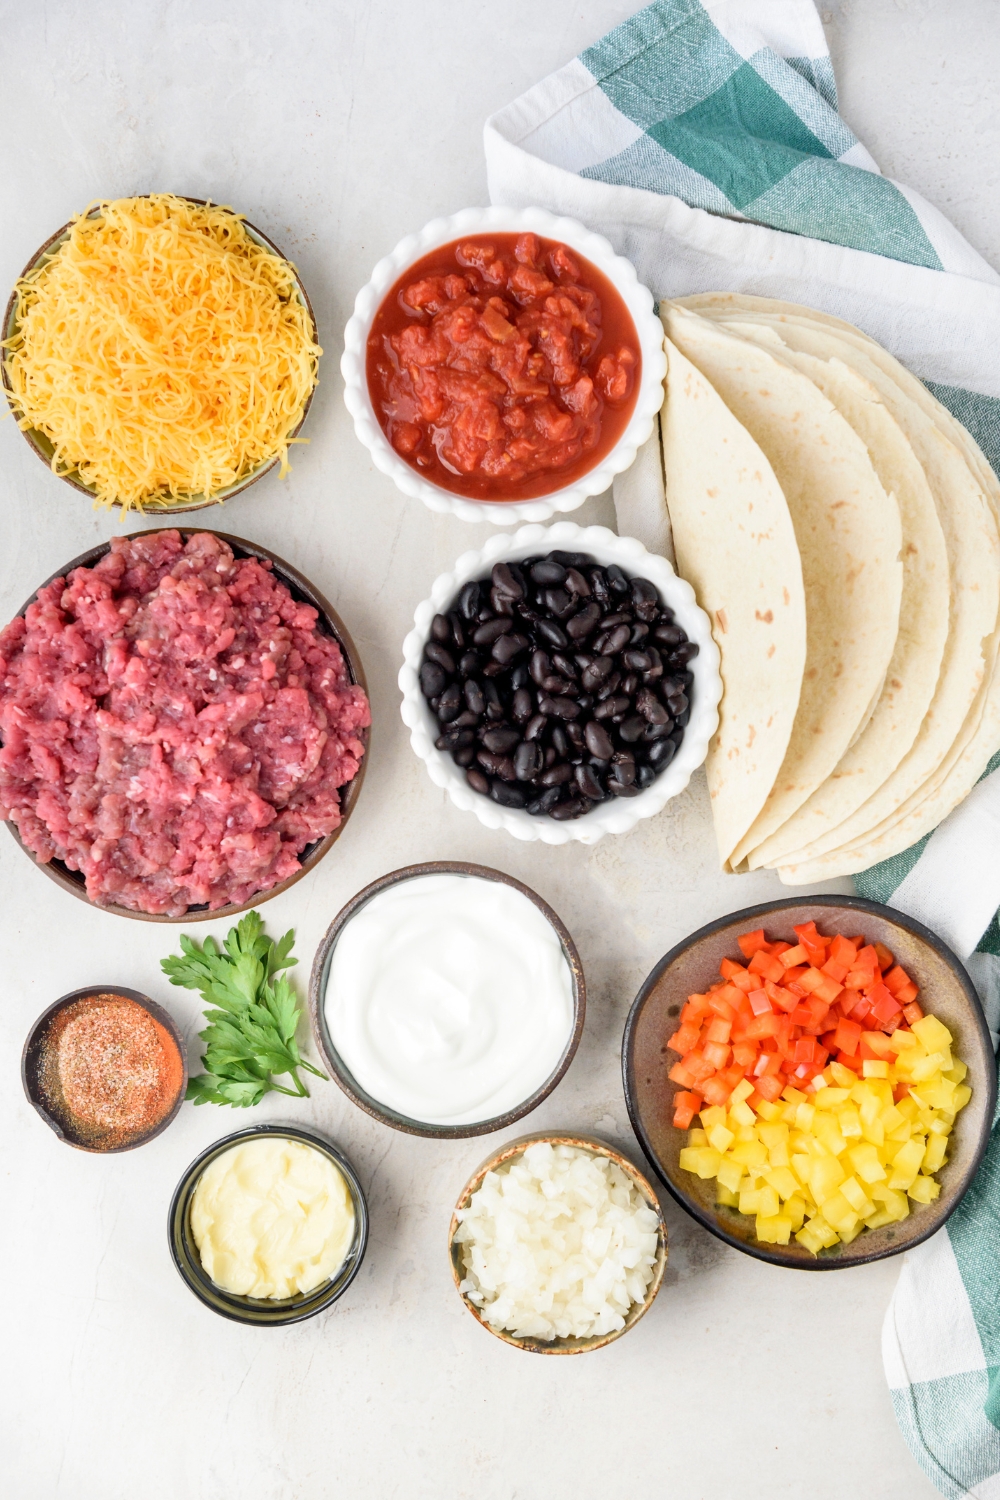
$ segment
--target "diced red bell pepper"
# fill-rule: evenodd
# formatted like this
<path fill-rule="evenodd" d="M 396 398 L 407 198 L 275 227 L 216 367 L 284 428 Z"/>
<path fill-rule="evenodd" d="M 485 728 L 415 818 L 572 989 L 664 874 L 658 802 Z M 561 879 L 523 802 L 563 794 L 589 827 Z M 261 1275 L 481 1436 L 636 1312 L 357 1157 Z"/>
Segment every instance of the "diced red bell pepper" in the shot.
<path fill-rule="evenodd" d="M 684 1088 L 691 1088 L 697 1081 L 687 1068 L 682 1061 L 677 1061 L 669 1071 L 667 1077 Z"/>
<path fill-rule="evenodd" d="M 714 1075 L 703 1082 L 700 1086 L 705 1098 L 710 1105 L 715 1106 L 724 1105 L 728 1102 L 732 1089 L 719 1075 Z"/>
<path fill-rule="evenodd" d="M 697 1024 L 685 1023 L 667 1040 L 667 1047 L 677 1052 L 683 1056 L 696 1046 L 701 1031 Z"/>
<path fill-rule="evenodd" d="M 697 1083 L 711 1075 L 715 1070 L 714 1066 L 708 1062 L 701 1050 L 695 1049 L 688 1053 L 683 1060 L 685 1066 Z"/>
<path fill-rule="evenodd" d="M 871 1002 L 866 995 L 862 995 L 849 1012 L 851 1018 L 863 1024 L 871 1014 L 872 1008 Z"/>
<path fill-rule="evenodd" d="M 833 959 L 828 959 L 821 967 L 821 972 L 829 977 L 836 982 L 838 986 L 842 986 L 848 972 L 848 966 Z"/>
<path fill-rule="evenodd" d="M 785 951 L 780 958 L 783 968 L 787 969 L 801 965 L 808 964 L 808 957 L 805 947 L 801 943 Z"/>
<path fill-rule="evenodd" d="M 908 1024 L 912 1027 L 916 1021 L 922 1019 L 924 1013 L 921 1007 L 915 1000 L 903 1006 L 903 1014 Z"/>
<path fill-rule="evenodd" d="M 875 977 L 879 971 L 879 963 L 877 949 L 872 945 L 866 945 L 858 951 L 852 968 L 860 970 L 866 970 Z"/>
<path fill-rule="evenodd" d="M 681 1020 L 682 1024 L 696 1021 L 700 1023 L 701 1018 L 707 1013 L 709 1004 L 707 995 L 693 994 L 688 999 L 681 1011 Z"/>
<path fill-rule="evenodd" d="M 899 990 L 911 982 L 909 976 L 901 965 L 897 964 L 883 975 L 882 983 L 894 994 L 898 994 Z"/>
<path fill-rule="evenodd" d="M 743 1040 L 733 1045 L 733 1057 L 734 1063 L 747 1068 L 752 1068 L 758 1056 L 758 1045 L 756 1041 Z"/>
<path fill-rule="evenodd" d="M 746 1029 L 748 1040 L 754 1040 L 777 1036 L 779 1031 L 780 1021 L 778 1015 L 769 1011 L 768 1013 L 755 1017 L 748 1025 Z"/>
<path fill-rule="evenodd" d="M 842 984 L 827 975 L 822 975 L 822 983 L 814 988 L 813 993 L 828 1004 L 832 1004 L 842 992 L 843 988 Z"/>
<path fill-rule="evenodd" d="M 919 992 L 918 986 L 911 981 L 908 985 L 901 987 L 896 993 L 896 998 L 904 1007 L 909 1004 L 914 1002 Z"/>
<path fill-rule="evenodd" d="M 841 1064 L 852 1069 L 860 1074 L 863 1068 L 863 1061 L 861 1057 L 856 1055 L 852 1055 L 845 1052 L 838 1052 L 836 1060 Z"/>
<path fill-rule="evenodd" d="M 857 950 L 854 944 L 848 939 L 839 934 L 832 939 L 830 944 L 828 961 L 833 961 L 844 966 L 846 970 L 854 967 Z"/>
<path fill-rule="evenodd" d="M 725 957 L 720 964 L 720 972 L 723 978 L 729 981 L 733 981 L 737 976 L 747 973 L 745 967 Z"/>
<path fill-rule="evenodd" d="M 785 953 L 791 949 L 792 945 L 784 940 L 776 940 L 770 944 L 770 951 L 774 957 L 781 958 Z"/>
<path fill-rule="evenodd" d="M 708 1042 L 703 1049 L 703 1054 L 706 1062 L 711 1064 L 712 1068 L 717 1071 L 724 1069 L 730 1061 L 731 1049 L 729 1045 L 716 1042 Z"/>
<path fill-rule="evenodd" d="M 826 982 L 825 978 L 818 969 L 810 968 L 796 983 L 799 988 L 811 994 L 817 990 Z"/>
<path fill-rule="evenodd" d="M 881 943 L 875 942 L 874 946 L 878 959 L 879 967 L 883 972 L 892 967 L 894 963 L 894 958 L 890 950 Z"/>
<path fill-rule="evenodd" d="M 773 1102 L 779 1098 L 785 1086 L 785 1080 L 783 1075 L 765 1074 L 757 1079 L 755 1091 L 768 1101 Z"/>
<path fill-rule="evenodd" d="M 902 1009 L 896 997 L 889 992 L 884 985 L 877 983 L 869 990 L 868 995 L 872 1005 L 872 1013 L 882 1027 L 889 1021 Z"/>
<path fill-rule="evenodd" d="M 862 1033 L 862 1027 L 857 1022 L 843 1017 L 839 1022 L 836 1029 L 834 1045 L 838 1051 L 846 1053 L 853 1057 L 857 1052 Z"/>
<path fill-rule="evenodd" d="M 855 968 L 849 971 L 842 982 L 847 990 L 856 992 L 864 989 L 872 982 L 873 976 L 871 970 Z"/>
<path fill-rule="evenodd" d="M 764 929 L 758 929 L 752 932 L 740 935 L 737 940 L 739 946 L 745 958 L 749 960 L 759 951 L 767 947 Z"/>
<path fill-rule="evenodd" d="M 719 1017 L 731 1022 L 736 1013 L 736 1007 L 718 991 L 709 998 L 709 1016 Z"/>
<path fill-rule="evenodd" d="M 695 1115 L 699 1113 L 703 1102 L 703 1097 L 694 1092 L 682 1091 L 675 1094 L 674 1099 L 674 1112 L 673 1123 L 675 1127 L 688 1130 Z"/>
<path fill-rule="evenodd" d="M 717 1017 L 710 1022 L 705 1031 L 706 1041 L 713 1043 L 729 1044 L 731 1038 L 732 1024 L 731 1020 L 725 1020 L 720 1017 Z"/>
<path fill-rule="evenodd" d="M 765 990 L 757 989 L 748 994 L 749 1003 L 754 1015 L 758 1016 L 771 1013 L 773 1009 L 771 1002 Z"/>
<path fill-rule="evenodd" d="M 796 1067 L 803 1066 L 809 1067 L 814 1061 L 816 1050 L 816 1043 L 813 1037 L 802 1037 L 795 1043 L 793 1057 Z"/>
<path fill-rule="evenodd" d="M 857 1056 L 862 1060 L 884 1060 L 881 1052 L 874 1050 L 868 1039 L 874 1033 L 868 1032 L 863 1030 L 858 1045 Z"/>
<path fill-rule="evenodd" d="M 894 1103 L 898 1104 L 900 1100 L 906 1097 L 910 1090 L 910 1085 L 905 1083 L 899 1083 L 893 1090 L 893 1097 Z"/>
<path fill-rule="evenodd" d="M 758 974 L 776 983 L 780 983 L 784 977 L 784 969 L 778 959 L 762 951 L 758 951 L 751 959 L 748 967 L 750 974 Z"/>

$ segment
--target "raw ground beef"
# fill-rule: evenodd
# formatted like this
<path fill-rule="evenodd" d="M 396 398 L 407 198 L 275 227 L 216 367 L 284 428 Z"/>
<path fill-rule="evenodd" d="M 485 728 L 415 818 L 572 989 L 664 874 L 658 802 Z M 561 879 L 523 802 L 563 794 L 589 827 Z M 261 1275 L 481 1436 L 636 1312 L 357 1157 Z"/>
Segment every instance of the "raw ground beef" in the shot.
<path fill-rule="evenodd" d="M 356 776 L 364 749 L 357 731 L 371 723 L 366 693 L 351 683 L 337 642 L 317 629 L 317 610 L 297 602 L 264 562 L 235 558 L 227 545 L 211 533 L 196 534 L 185 545 L 175 530 L 111 543 L 111 550 L 93 568 L 80 568 L 40 590 L 34 603 L 0 634 L 0 816 L 10 819 L 40 864 L 58 858 L 85 876 L 88 896 L 96 903 L 179 917 L 192 905 L 242 904 L 296 872 L 302 850 L 340 825 L 339 788 Z"/>

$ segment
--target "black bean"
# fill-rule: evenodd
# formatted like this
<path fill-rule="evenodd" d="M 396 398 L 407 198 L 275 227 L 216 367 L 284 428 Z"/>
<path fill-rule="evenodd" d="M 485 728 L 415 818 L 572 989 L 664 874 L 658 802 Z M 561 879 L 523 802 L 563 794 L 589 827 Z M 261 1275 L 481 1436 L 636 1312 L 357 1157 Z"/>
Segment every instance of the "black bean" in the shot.
<path fill-rule="evenodd" d="M 570 742 L 576 751 L 582 751 L 584 744 L 584 739 L 582 726 L 576 722 L 570 721 L 565 724 L 565 731 Z M 574 755 L 573 759 L 578 758 Z"/>
<path fill-rule="evenodd" d="M 486 705 L 482 690 L 478 683 L 472 679 L 468 679 L 464 684 L 464 695 L 466 704 L 469 711 L 477 716 L 485 713 Z"/>
<path fill-rule="evenodd" d="M 440 721 L 446 723 L 456 718 L 461 711 L 462 694 L 457 683 L 452 683 L 442 693 L 437 706 L 437 715 Z"/>
<path fill-rule="evenodd" d="M 472 621 L 477 615 L 480 605 L 481 592 L 479 582 L 469 582 L 464 587 L 459 596 L 459 609 L 466 620 Z"/>
<path fill-rule="evenodd" d="M 566 619 L 573 611 L 575 607 L 575 599 L 563 589 L 547 589 L 544 593 L 543 600 L 547 609 L 561 621 Z"/>
<path fill-rule="evenodd" d="M 699 654 L 700 648 L 696 642 L 687 641 L 676 648 L 671 654 L 671 665 L 685 663 L 693 659 Z"/>
<path fill-rule="evenodd" d="M 566 649 L 569 644 L 568 635 L 554 622 L 540 618 L 536 627 L 538 635 L 551 647 L 557 649 Z"/>
<path fill-rule="evenodd" d="M 435 641 L 441 643 L 448 642 L 451 638 L 451 628 L 448 619 L 443 614 L 438 614 L 434 616 L 431 625 L 431 635 Z"/>
<path fill-rule="evenodd" d="M 561 794 L 561 787 L 554 787 L 547 790 L 538 798 L 527 804 L 526 811 L 534 816 L 548 814 L 550 810 L 559 801 Z"/>
<path fill-rule="evenodd" d="M 601 612 L 599 604 L 591 601 L 581 609 L 567 621 L 566 629 L 570 637 L 575 641 L 582 641 L 594 630 L 600 618 Z"/>
<path fill-rule="evenodd" d="M 630 645 L 634 647 L 641 646 L 646 639 L 649 633 L 649 626 L 640 621 L 633 625 L 632 632 L 630 639 Z"/>
<path fill-rule="evenodd" d="M 669 695 L 666 700 L 667 706 L 673 716 L 676 717 L 683 712 L 688 706 L 689 701 L 685 693 L 681 692 L 677 692 Z"/>
<path fill-rule="evenodd" d="M 527 649 L 531 643 L 528 637 L 517 633 L 512 633 L 500 637 L 494 642 L 491 653 L 495 661 L 504 666 L 508 665 L 513 659 Z"/>
<path fill-rule="evenodd" d="M 504 784 L 503 780 L 495 780 L 490 784 L 490 797 L 500 805 L 512 808 L 522 808 L 526 800 L 526 795 L 522 788 Z"/>
<path fill-rule="evenodd" d="M 652 658 L 644 651 L 631 649 L 624 651 L 622 659 L 624 664 L 631 672 L 646 672 L 652 664 Z"/>
<path fill-rule="evenodd" d="M 580 791 L 590 800 L 595 801 L 604 800 L 606 794 L 590 767 L 586 765 L 578 765 L 575 770 L 575 780 Z"/>
<path fill-rule="evenodd" d="M 497 754 L 506 755 L 520 743 L 520 736 L 517 730 L 501 727 L 485 730 L 481 737 L 486 749 Z"/>
<path fill-rule="evenodd" d="M 573 684 L 560 676 L 553 674 L 543 679 L 539 686 L 546 694 L 553 695 L 565 694 L 571 691 Z"/>
<path fill-rule="evenodd" d="M 543 760 L 544 768 L 547 769 L 553 765 L 558 758 L 556 750 L 551 745 L 544 750 Z"/>
<path fill-rule="evenodd" d="M 675 721 L 676 725 L 682 729 L 686 727 L 690 718 L 690 708 L 687 708 L 680 714 L 676 716 Z"/>
<path fill-rule="evenodd" d="M 514 693 L 512 707 L 512 715 L 518 723 L 524 723 L 532 717 L 534 706 L 532 696 L 526 688 L 520 688 Z"/>
<path fill-rule="evenodd" d="M 591 692 L 598 690 L 600 686 L 612 673 L 614 664 L 612 658 L 607 656 L 599 656 L 594 658 L 584 667 L 581 677 L 581 684 L 586 691 Z"/>
<path fill-rule="evenodd" d="M 566 696 L 551 697 L 540 693 L 538 701 L 539 711 L 547 715 L 552 715 L 563 720 L 570 720 L 576 718 L 580 712 L 580 705 L 573 699 Z"/>
<path fill-rule="evenodd" d="M 492 776 L 498 776 L 507 781 L 512 781 L 516 779 L 512 758 L 482 750 L 477 753 L 476 758 L 481 766 Z"/>
<path fill-rule="evenodd" d="M 478 723 L 480 716 L 465 708 L 452 723 L 451 728 L 458 728 L 475 727 Z"/>
<path fill-rule="evenodd" d="M 639 794 L 639 787 L 633 783 L 624 783 L 614 779 L 610 779 L 608 785 L 609 791 L 615 796 L 621 798 L 630 798 Z"/>
<path fill-rule="evenodd" d="M 580 568 L 593 560 L 583 554 L 559 550 L 554 550 L 547 555 L 548 560 L 556 562 L 568 569 L 572 567 Z"/>
<path fill-rule="evenodd" d="M 549 816 L 560 821 L 573 819 L 588 809 L 588 802 L 583 799 L 572 799 L 568 801 L 558 803 L 550 809 Z"/>
<path fill-rule="evenodd" d="M 637 577 L 632 579 L 630 592 L 632 605 L 639 619 L 648 622 L 655 618 L 659 610 L 659 595 L 655 587 L 648 579 Z"/>
<path fill-rule="evenodd" d="M 629 582 L 622 570 L 617 565 L 613 564 L 607 567 L 606 572 L 609 587 L 613 594 L 622 595 L 629 593 Z"/>
<path fill-rule="evenodd" d="M 590 585 L 585 577 L 577 568 L 573 567 L 567 571 L 565 579 L 565 586 L 568 591 L 578 597 L 586 598 L 590 596 L 592 591 Z"/>
<path fill-rule="evenodd" d="M 424 661 L 421 666 L 419 676 L 421 690 L 425 697 L 430 698 L 436 697 L 443 692 L 447 682 L 447 675 L 440 665 L 432 661 Z"/>
<path fill-rule="evenodd" d="M 646 651 L 646 655 L 650 658 L 650 666 L 643 674 L 643 680 L 647 683 L 655 681 L 663 675 L 663 666 L 659 651 L 655 647 L 649 646 Z"/>
<path fill-rule="evenodd" d="M 644 790 L 652 784 L 657 774 L 657 770 L 649 764 L 638 766 L 636 782 L 637 789 Z"/>
<path fill-rule="evenodd" d="M 547 718 L 541 714 L 536 714 L 527 724 L 524 733 L 524 739 L 531 741 L 538 740 L 544 731 L 548 722 Z"/>
<path fill-rule="evenodd" d="M 600 602 L 605 603 L 611 598 L 606 575 L 603 569 L 597 568 L 588 570 L 587 576 L 590 583 L 593 597 Z"/>
<path fill-rule="evenodd" d="M 627 744 L 631 744 L 639 740 L 645 728 L 646 722 L 642 717 L 635 715 L 624 720 L 618 728 L 618 734 L 621 740 Z"/>
<path fill-rule="evenodd" d="M 592 755 L 604 760 L 610 760 L 613 753 L 612 743 L 605 729 L 593 719 L 585 726 L 584 733 L 585 741 L 588 749 Z"/>
<path fill-rule="evenodd" d="M 573 778 L 573 769 L 568 762 L 562 761 L 541 773 L 539 780 L 543 786 L 550 787 L 562 785 Z"/>
<path fill-rule="evenodd" d="M 613 672 L 610 676 L 606 678 L 603 684 L 597 693 L 598 700 L 604 701 L 609 697 L 617 693 L 622 681 L 620 672 Z"/>
<path fill-rule="evenodd" d="M 497 677 L 505 671 L 505 666 L 501 663 L 491 660 L 483 667 L 483 676 L 489 678 Z"/>
<path fill-rule="evenodd" d="M 473 746 L 459 746 L 452 752 L 454 761 L 463 768 L 471 766 L 475 758 L 475 750 Z"/>
<path fill-rule="evenodd" d="M 480 666 L 480 660 L 478 656 L 475 652 L 469 651 L 463 654 L 459 661 L 458 666 L 459 673 L 466 678 L 476 673 Z"/>
<path fill-rule="evenodd" d="M 577 700 L 580 706 L 581 710 L 585 711 L 593 707 L 594 699 L 593 694 L 579 694 Z"/>
<path fill-rule="evenodd" d="M 602 632 L 595 642 L 595 649 L 599 654 L 611 656 L 619 653 L 628 641 L 630 633 L 629 626 L 622 624 Z"/>
<path fill-rule="evenodd" d="M 532 654 L 528 667 L 532 680 L 539 685 L 552 673 L 551 661 L 548 654 L 537 648 Z"/>
<path fill-rule="evenodd" d="M 560 759 L 567 759 L 570 754 L 571 745 L 565 731 L 565 727 L 561 724 L 557 724 L 552 728 L 551 737 L 552 747 Z"/>
<path fill-rule="evenodd" d="M 668 717 L 667 711 L 651 689 L 644 687 L 636 694 L 635 705 L 639 712 L 648 722 L 661 724 L 666 722 Z"/>
<path fill-rule="evenodd" d="M 474 632 L 472 638 L 475 645 L 482 646 L 491 645 L 502 635 L 513 630 L 513 620 L 508 617 L 495 617 L 479 625 Z"/>
<path fill-rule="evenodd" d="M 674 624 L 658 625 L 654 628 L 653 634 L 655 639 L 670 647 L 675 647 L 686 641 L 686 635 L 682 628 Z"/>
<path fill-rule="evenodd" d="M 655 741 L 649 751 L 648 757 L 649 765 L 656 771 L 661 771 L 670 763 L 676 752 L 677 746 L 672 739 L 667 738 Z"/>
<path fill-rule="evenodd" d="M 524 589 L 522 584 L 516 577 L 507 563 L 499 562 L 492 569 L 491 578 L 494 588 L 511 598 L 516 599 L 522 598 L 524 594 Z"/>
<path fill-rule="evenodd" d="M 541 752 L 537 743 L 525 741 L 518 745 L 513 757 L 516 776 L 519 781 L 531 781 L 539 772 L 541 768 Z"/>
<path fill-rule="evenodd" d="M 578 669 L 573 659 L 561 652 L 555 652 L 552 657 L 553 667 L 566 678 L 573 680 L 578 677 Z"/>
<path fill-rule="evenodd" d="M 495 720 L 504 718 L 504 712 L 496 686 L 491 680 L 483 683 L 483 691 L 487 704 L 487 714 L 489 718 Z"/>
<path fill-rule="evenodd" d="M 426 659 L 436 663 L 449 675 L 455 674 L 456 665 L 452 654 L 436 641 L 430 641 L 425 645 L 424 654 Z"/>
<path fill-rule="evenodd" d="M 635 672 L 631 672 L 625 676 L 621 684 L 621 692 L 630 698 L 633 697 L 638 690 L 640 683 L 639 675 Z"/>
<path fill-rule="evenodd" d="M 612 779 L 609 783 L 609 787 L 613 787 L 613 781 L 628 787 L 634 783 L 636 775 L 636 768 L 634 756 L 629 752 L 619 752 L 615 753 L 612 759 L 611 775 Z"/>
<path fill-rule="evenodd" d="M 567 576 L 567 569 L 560 564 L 549 560 L 543 559 L 531 566 L 530 573 L 531 579 L 537 584 L 543 587 L 557 586 L 563 584 Z"/>
<path fill-rule="evenodd" d="M 599 703 L 594 710 L 594 719 L 599 720 L 611 719 L 626 712 L 630 706 L 630 699 L 623 695 L 614 695 Z"/>
<path fill-rule="evenodd" d="M 512 597 L 493 587 L 490 592 L 490 601 L 492 609 L 498 616 L 512 617 L 514 613 L 515 601 Z"/>
<path fill-rule="evenodd" d="M 466 629 L 459 611 L 451 611 L 448 616 L 453 641 L 456 649 L 460 651 L 464 650 L 466 643 Z"/>
<path fill-rule="evenodd" d="M 527 687 L 529 679 L 528 664 L 522 661 L 515 666 L 511 672 L 510 683 L 512 691 L 516 692 Z"/>
<path fill-rule="evenodd" d="M 668 717 L 663 723 L 647 723 L 642 737 L 644 742 L 650 742 L 666 737 L 671 734 L 674 728 L 674 720 Z"/>
<path fill-rule="evenodd" d="M 466 772 L 466 779 L 470 787 L 476 792 L 482 795 L 487 795 L 490 790 L 490 784 L 486 776 L 481 771 L 471 766 Z"/>

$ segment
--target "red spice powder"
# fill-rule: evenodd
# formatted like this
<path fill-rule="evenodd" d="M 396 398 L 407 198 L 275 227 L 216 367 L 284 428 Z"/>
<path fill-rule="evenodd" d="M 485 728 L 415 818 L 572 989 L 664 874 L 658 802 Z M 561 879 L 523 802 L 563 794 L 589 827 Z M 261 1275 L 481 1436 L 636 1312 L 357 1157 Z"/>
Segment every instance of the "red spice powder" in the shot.
<path fill-rule="evenodd" d="M 151 1132 L 170 1111 L 176 1101 L 183 1078 L 183 1064 L 174 1038 L 145 1008 L 129 998 L 109 992 L 81 998 L 58 1013 L 45 1038 L 40 1079 L 48 1103 L 77 1137 L 98 1149 L 110 1149 Z"/>

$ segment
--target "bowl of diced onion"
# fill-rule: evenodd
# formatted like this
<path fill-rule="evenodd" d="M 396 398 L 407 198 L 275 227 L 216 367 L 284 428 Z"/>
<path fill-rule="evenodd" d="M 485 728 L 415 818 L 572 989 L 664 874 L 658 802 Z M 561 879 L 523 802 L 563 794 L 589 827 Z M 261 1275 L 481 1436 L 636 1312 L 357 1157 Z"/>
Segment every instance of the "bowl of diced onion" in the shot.
<path fill-rule="evenodd" d="M 449 1227 L 449 1252 L 454 1282 L 466 1308 L 483 1328 L 514 1348 L 549 1355 L 577 1354 L 604 1347 L 629 1331 L 650 1308 L 662 1284 L 667 1260 L 667 1230 L 655 1189 L 620 1151 L 589 1135 L 550 1132 L 524 1136 L 507 1143 L 483 1162 L 464 1187 Z"/>

